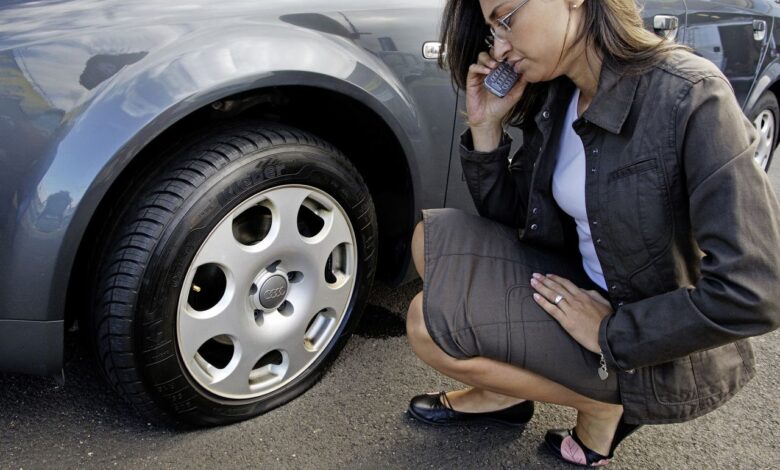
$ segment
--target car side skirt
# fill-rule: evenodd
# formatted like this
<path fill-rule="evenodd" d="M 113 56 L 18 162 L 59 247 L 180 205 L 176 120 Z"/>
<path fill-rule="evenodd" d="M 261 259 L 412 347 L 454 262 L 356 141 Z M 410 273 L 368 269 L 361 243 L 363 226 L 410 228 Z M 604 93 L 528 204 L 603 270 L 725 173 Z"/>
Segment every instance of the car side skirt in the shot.
<path fill-rule="evenodd" d="M 0 369 L 4 372 L 12 372 L 39 375 L 53 375 L 61 373 L 64 342 L 64 321 L 0 320 Z"/>

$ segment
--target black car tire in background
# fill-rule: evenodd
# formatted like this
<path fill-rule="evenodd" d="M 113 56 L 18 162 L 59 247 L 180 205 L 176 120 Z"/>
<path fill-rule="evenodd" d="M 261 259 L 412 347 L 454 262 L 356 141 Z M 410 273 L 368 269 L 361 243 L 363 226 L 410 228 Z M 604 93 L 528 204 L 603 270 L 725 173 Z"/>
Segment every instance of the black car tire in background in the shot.
<path fill-rule="evenodd" d="M 759 145 L 755 156 L 757 164 L 765 171 L 768 171 L 771 163 L 773 154 L 778 142 L 778 125 L 780 125 L 780 107 L 776 98 L 771 91 L 766 91 L 759 98 L 751 110 L 748 111 L 747 116 L 753 123 L 759 133 Z"/>
<path fill-rule="evenodd" d="M 364 181 L 346 157 L 326 142 L 305 132 L 276 124 L 246 121 L 219 128 L 176 152 L 158 175 L 150 179 L 137 193 L 104 246 L 103 266 L 98 270 L 91 330 L 104 372 L 112 386 L 145 416 L 158 422 L 215 425 L 243 420 L 288 402 L 312 386 L 342 347 L 358 321 L 373 281 L 377 257 L 377 222 L 372 200 Z"/>

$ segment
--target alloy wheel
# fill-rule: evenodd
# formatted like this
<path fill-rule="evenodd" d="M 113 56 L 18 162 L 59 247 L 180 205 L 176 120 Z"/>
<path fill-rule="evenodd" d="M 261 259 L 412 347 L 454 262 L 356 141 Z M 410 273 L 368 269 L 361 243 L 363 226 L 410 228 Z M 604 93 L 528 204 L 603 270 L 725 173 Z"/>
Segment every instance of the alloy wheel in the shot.
<path fill-rule="evenodd" d="M 759 144 L 754 158 L 761 169 L 766 171 L 770 160 L 771 154 L 773 150 L 772 145 L 774 141 L 774 135 L 776 126 L 775 117 L 769 110 L 763 110 L 754 120 L 754 125 L 759 133 Z"/>
<path fill-rule="evenodd" d="M 299 185 L 277 186 L 254 196 L 236 207 L 216 225 L 196 254 L 189 268 L 179 299 L 177 319 L 177 337 L 180 356 L 191 376 L 206 390 L 220 397 L 230 399 L 249 399 L 268 394 L 290 382 L 310 367 L 332 341 L 344 318 L 355 286 L 357 263 L 356 235 L 346 213 L 335 199 L 315 187 Z"/>

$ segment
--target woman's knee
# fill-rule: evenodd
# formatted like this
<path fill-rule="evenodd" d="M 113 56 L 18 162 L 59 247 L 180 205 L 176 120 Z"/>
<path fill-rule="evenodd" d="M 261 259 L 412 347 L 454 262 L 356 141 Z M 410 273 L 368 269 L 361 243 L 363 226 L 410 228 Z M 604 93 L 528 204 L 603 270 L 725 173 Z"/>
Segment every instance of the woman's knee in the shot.
<path fill-rule="evenodd" d="M 424 264 L 424 222 L 420 221 L 417 224 L 414 230 L 412 240 L 412 246 L 411 248 L 413 261 L 419 276 L 423 280 L 425 271 Z"/>
<path fill-rule="evenodd" d="M 421 292 L 415 296 L 410 304 L 408 312 L 406 325 L 407 329 L 407 336 L 414 353 L 427 362 L 427 357 L 442 352 L 431 337 L 426 326 L 423 311 L 423 293 Z"/>
<path fill-rule="evenodd" d="M 421 292 L 411 301 L 407 316 L 407 336 L 413 351 L 421 359 L 438 370 L 445 373 L 451 372 L 460 369 L 459 363 L 463 362 L 456 359 L 440 348 L 431 337 L 426 327 L 423 311 L 423 293 Z"/>
<path fill-rule="evenodd" d="M 409 306 L 406 323 L 407 333 L 409 340 L 413 343 L 418 342 L 428 336 L 427 329 L 424 322 L 423 311 L 423 293 L 419 292 L 412 300 Z"/>

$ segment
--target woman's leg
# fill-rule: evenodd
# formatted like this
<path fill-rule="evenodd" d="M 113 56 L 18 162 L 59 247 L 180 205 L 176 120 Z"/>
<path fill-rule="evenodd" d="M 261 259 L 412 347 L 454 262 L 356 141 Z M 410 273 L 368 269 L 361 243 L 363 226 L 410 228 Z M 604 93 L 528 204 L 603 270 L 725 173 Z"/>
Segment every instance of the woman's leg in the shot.
<path fill-rule="evenodd" d="M 586 446 L 606 456 L 622 413 L 622 406 L 601 402 L 582 395 L 539 375 L 510 364 L 483 357 L 456 359 L 443 352 L 430 337 L 424 323 L 422 312 L 422 292 L 413 299 L 409 309 L 407 321 L 407 332 L 412 349 L 419 358 L 438 371 L 452 378 L 475 388 L 473 393 L 463 394 L 448 394 L 452 407 L 460 411 L 480 412 L 497 410 L 526 399 L 572 407 L 578 411 L 576 429 L 578 436 Z"/>
<path fill-rule="evenodd" d="M 573 407 L 578 410 L 576 433 L 586 446 L 604 455 L 609 454 L 609 448 L 622 412 L 622 406 L 610 404 L 591 399 L 539 375 L 509 364 L 482 357 L 455 359 L 440 349 L 429 335 L 423 319 L 423 296 L 421 291 L 411 302 L 407 318 L 407 334 L 413 350 L 423 361 L 440 372 L 475 388 L 464 392 L 455 392 L 447 394 L 452 406 L 459 411 L 480 412 L 498 410 L 527 399 Z M 424 231 L 422 221 L 415 229 L 412 242 L 412 257 L 418 272 L 424 282 Z"/>
<path fill-rule="evenodd" d="M 496 393 L 475 387 L 467 389 L 448 392 L 447 397 L 450 403 L 456 408 L 462 411 L 471 412 L 487 412 L 508 407 L 525 400 L 509 396 Z M 419 222 L 416 226 L 413 235 L 411 249 L 413 261 L 419 276 L 424 280 L 425 265 L 424 262 L 424 222 Z M 416 297 L 420 297 L 421 304 L 422 292 Z"/>
<path fill-rule="evenodd" d="M 424 222 L 418 222 L 413 233 L 411 250 L 412 254 L 413 262 L 420 277 L 424 281 L 425 264 L 424 261 Z"/>

